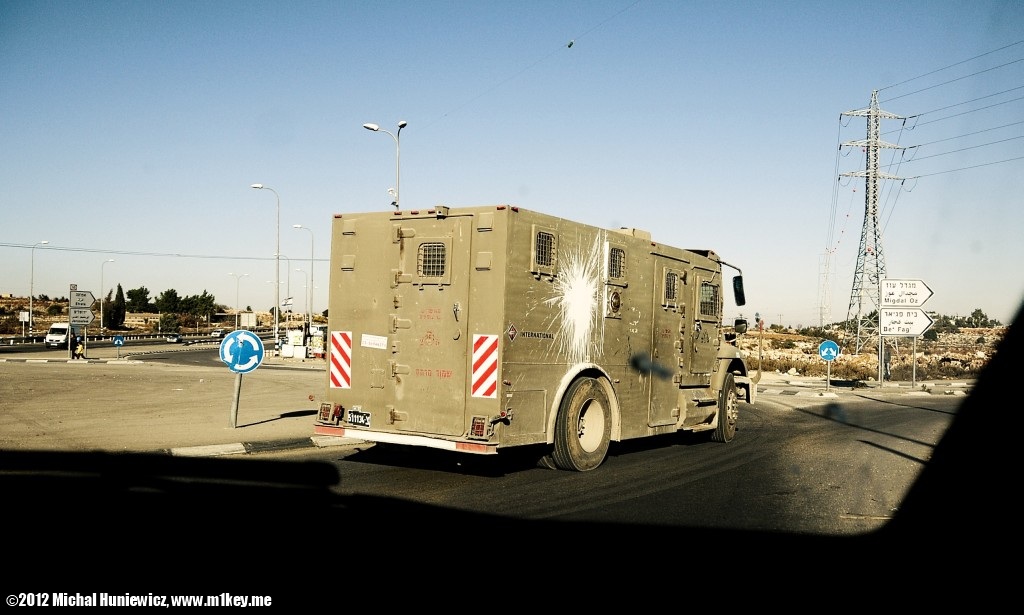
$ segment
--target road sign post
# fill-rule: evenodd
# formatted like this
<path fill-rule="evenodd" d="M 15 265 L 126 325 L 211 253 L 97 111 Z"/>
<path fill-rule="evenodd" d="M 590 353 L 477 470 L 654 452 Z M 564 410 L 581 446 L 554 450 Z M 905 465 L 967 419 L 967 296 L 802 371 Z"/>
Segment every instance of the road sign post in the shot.
<path fill-rule="evenodd" d="M 840 353 L 840 349 L 837 343 L 831 340 L 824 340 L 819 346 L 819 356 L 826 361 L 827 372 L 826 377 L 826 391 L 830 391 L 830 380 L 831 382 L 830 372 L 831 362 L 837 358 Z"/>
<path fill-rule="evenodd" d="M 879 344 L 878 348 L 879 362 L 879 383 L 883 382 L 884 337 L 914 337 L 914 357 L 916 357 L 916 339 L 926 331 L 934 322 L 921 307 L 934 293 L 922 279 L 897 279 L 887 278 L 881 280 L 880 291 L 880 306 L 878 318 Z M 916 386 L 916 358 L 912 362 L 912 386 Z"/>
<path fill-rule="evenodd" d="M 880 335 L 885 336 L 893 336 L 914 337 L 922 335 L 933 323 L 932 318 L 923 310 L 919 308 L 887 308 L 883 307 L 880 311 Z"/>
<path fill-rule="evenodd" d="M 68 334 L 70 338 L 76 326 L 83 328 L 83 344 L 87 345 L 88 336 L 85 330 L 93 321 L 95 317 L 91 311 L 91 307 L 95 300 L 94 296 L 91 291 L 79 291 L 76 284 L 71 284 L 69 292 L 69 323 L 70 325 Z M 69 347 L 72 345 L 69 340 Z"/>
<path fill-rule="evenodd" d="M 882 299 L 881 303 L 883 307 L 921 307 L 934 292 L 920 279 L 891 279 L 887 278 L 882 280 Z"/>
<path fill-rule="evenodd" d="M 220 358 L 236 375 L 235 387 L 229 422 L 231 428 L 235 428 L 237 424 L 237 418 L 243 374 L 254 370 L 260 366 L 265 356 L 265 350 L 261 339 L 252 332 L 244 330 L 237 330 L 227 334 L 222 341 L 220 347 Z"/>

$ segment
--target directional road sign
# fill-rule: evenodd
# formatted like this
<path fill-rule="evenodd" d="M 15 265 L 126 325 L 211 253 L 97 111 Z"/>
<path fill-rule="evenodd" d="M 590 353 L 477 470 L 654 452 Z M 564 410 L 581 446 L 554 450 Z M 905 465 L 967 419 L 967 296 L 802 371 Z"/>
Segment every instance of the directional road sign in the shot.
<path fill-rule="evenodd" d="M 254 370 L 263 362 L 265 350 L 261 339 L 250 331 L 243 330 L 241 331 L 234 331 L 226 335 L 220 346 L 220 358 L 234 373 L 244 374 Z"/>
<path fill-rule="evenodd" d="M 900 336 L 913 337 L 921 335 L 933 324 L 933 320 L 924 310 L 917 308 L 881 308 L 880 313 L 881 336 Z"/>
<path fill-rule="evenodd" d="M 920 279 L 887 279 L 882 280 L 881 290 L 882 294 L 881 306 L 886 307 L 920 307 L 934 292 Z"/>
<path fill-rule="evenodd" d="M 70 308 L 90 308 L 95 301 L 94 295 L 89 291 L 79 291 L 75 290 L 70 292 Z"/>
<path fill-rule="evenodd" d="M 95 316 L 90 309 L 78 307 L 70 307 L 70 323 L 73 325 L 86 326 L 92 323 L 95 318 Z"/>
<path fill-rule="evenodd" d="M 840 349 L 837 343 L 831 340 L 824 340 L 819 346 L 819 356 L 824 360 L 829 362 L 834 360 L 840 355 Z"/>
<path fill-rule="evenodd" d="M 114 346 L 119 347 L 123 346 L 125 342 L 124 337 L 120 335 L 117 335 L 113 337 L 112 342 Z"/>

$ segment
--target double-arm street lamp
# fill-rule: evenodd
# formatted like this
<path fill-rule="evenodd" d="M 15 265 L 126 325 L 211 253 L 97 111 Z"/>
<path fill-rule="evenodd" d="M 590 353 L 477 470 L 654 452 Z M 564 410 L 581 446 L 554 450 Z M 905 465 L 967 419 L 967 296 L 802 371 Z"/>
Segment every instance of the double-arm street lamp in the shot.
<path fill-rule="evenodd" d="M 262 190 L 264 189 L 269 190 L 275 194 L 277 209 L 276 236 L 275 263 L 275 278 L 274 337 L 275 341 L 279 339 L 280 303 L 280 201 L 278 193 L 272 188 L 257 183 L 251 185 L 251 188 Z"/>
<path fill-rule="evenodd" d="M 239 326 L 239 287 L 240 279 L 249 275 L 248 273 L 242 274 L 229 273 L 228 275 L 231 276 L 236 277 L 236 303 L 235 307 L 236 311 L 235 326 L 235 330 L 238 330 Z"/>
<path fill-rule="evenodd" d="M 40 245 L 45 245 L 50 242 L 47 240 L 43 240 L 33 245 L 31 251 L 30 280 L 30 299 L 29 322 L 29 334 L 34 336 L 33 323 L 33 307 L 34 285 L 34 252 L 36 247 Z"/>
<path fill-rule="evenodd" d="M 102 337 L 105 326 L 103 315 L 105 293 L 104 286 L 104 271 L 105 265 L 116 261 L 113 259 L 108 259 L 101 264 L 101 273 L 100 296 L 99 300 L 100 302 L 100 337 Z"/>
<path fill-rule="evenodd" d="M 309 326 L 312 327 L 312 316 L 313 310 L 312 306 L 313 300 L 313 282 L 314 244 L 314 234 L 311 229 L 300 224 L 294 224 L 292 228 L 310 231 L 311 239 L 310 270 L 309 271 L 309 283 L 307 305 L 307 309 L 309 313 Z"/>
<path fill-rule="evenodd" d="M 400 134 L 402 129 L 408 124 L 403 120 L 398 122 L 398 129 L 396 135 L 386 130 L 381 129 L 379 125 L 371 123 L 362 124 L 364 128 L 376 132 L 383 132 L 392 137 L 396 144 L 396 176 L 395 199 L 393 203 L 396 209 L 399 208 L 400 188 Z"/>

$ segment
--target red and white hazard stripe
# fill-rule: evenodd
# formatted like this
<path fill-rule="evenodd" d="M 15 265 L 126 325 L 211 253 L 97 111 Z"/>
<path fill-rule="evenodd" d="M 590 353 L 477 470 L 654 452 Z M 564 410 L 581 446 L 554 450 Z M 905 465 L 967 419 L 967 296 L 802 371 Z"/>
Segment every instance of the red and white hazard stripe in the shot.
<path fill-rule="evenodd" d="M 497 398 L 498 335 L 473 335 L 473 363 L 471 381 L 471 397 L 492 398 Z"/>
<path fill-rule="evenodd" d="M 330 388 L 351 389 L 352 347 L 352 331 L 336 331 L 331 333 L 330 374 Z"/>

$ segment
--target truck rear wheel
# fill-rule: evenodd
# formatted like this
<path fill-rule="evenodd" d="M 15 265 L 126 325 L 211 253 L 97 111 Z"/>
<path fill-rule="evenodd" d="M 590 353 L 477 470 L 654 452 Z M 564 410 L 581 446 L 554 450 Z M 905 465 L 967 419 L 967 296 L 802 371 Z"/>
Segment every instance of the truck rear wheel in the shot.
<path fill-rule="evenodd" d="M 564 470 L 587 471 L 597 468 L 605 459 L 610 445 L 611 421 L 611 408 L 605 389 L 597 379 L 587 377 L 578 379 L 571 384 L 562 400 L 555 424 L 554 444 L 552 459 L 557 467 Z"/>
<path fill-rule="evenodd" d="M 718 409 L 718 424 L 712 435 L 712 440 L 716 442 L 730 442 L 735 435 L 738 416 L 738 398 L 733 374 L 729 373 L 725 378 L 719 394 Z"/>

